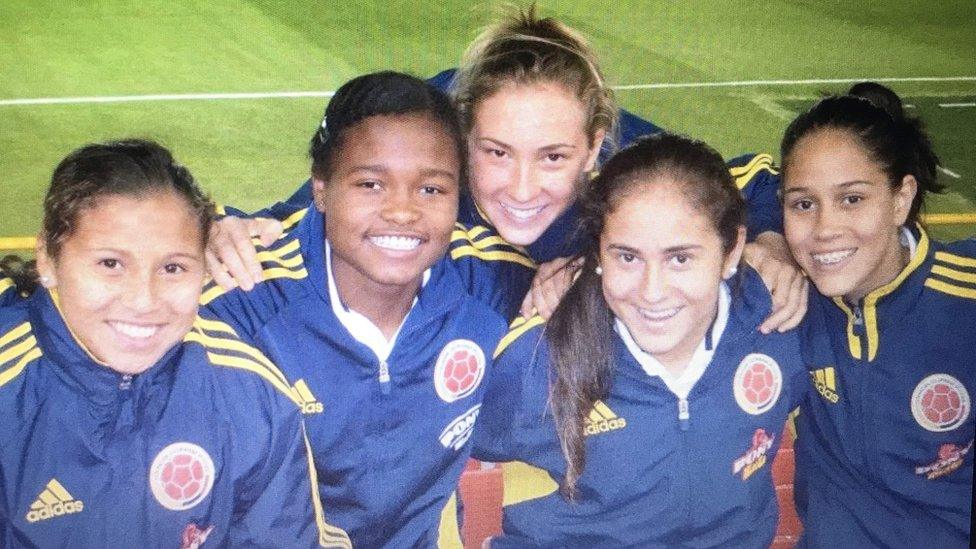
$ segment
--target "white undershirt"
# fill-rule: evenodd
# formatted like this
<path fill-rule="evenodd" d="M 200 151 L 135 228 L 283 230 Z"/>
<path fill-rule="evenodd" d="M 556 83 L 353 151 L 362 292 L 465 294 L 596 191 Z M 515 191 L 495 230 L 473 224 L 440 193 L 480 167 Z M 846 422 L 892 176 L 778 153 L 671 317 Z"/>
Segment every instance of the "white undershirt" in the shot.
<path fill-rule="evenodd" d="M 355 339 L 371 349 L 381 362 L 387 361 L 405 321 L 409 311 L 391 338 L 387 340 L 380 329 L 365 316 L 348 308 L 341 302 L 335 282 L 331 261 L 331 247 L 327 239 L 325 245 L 325 261 L 327 269 L 327 277 L 331 307 L 339 321 Z M 430 268 L 424 272 L 421 288 L 426 285 L 430 277 Z M 411 310 L 416 304 L 418 300 L 416 296 L 411 305 Z"/>
<path fill-rule="evenodd" d="M 688 364 L 679 376 L 673 376 L 656 358 L 642 350 L 634 340 L 626 326 L 619 318 L 615 318 L 615 329 L 622 339 L 630 352 L 648 375 L 659 377 L 669 389 L 673 393 L 681 400 L 685 400 L 695 384 L 704 373 L 712 358 L 728 320 L 730 303 L 730 293 L 725 282 L 721 282 L 716 318 L 711 328 L 711 346 L 706 347 L 707 336 L 700 342 Z"/>
<path fill-rule="evenodd" d="M 909 250 L 909 260 L 913 259 L 917 250 L 917 241 L 911 231 L 906 227 L 902 227 L 900 234 L 900 242 L 903 247 L 907 247 Z"/>

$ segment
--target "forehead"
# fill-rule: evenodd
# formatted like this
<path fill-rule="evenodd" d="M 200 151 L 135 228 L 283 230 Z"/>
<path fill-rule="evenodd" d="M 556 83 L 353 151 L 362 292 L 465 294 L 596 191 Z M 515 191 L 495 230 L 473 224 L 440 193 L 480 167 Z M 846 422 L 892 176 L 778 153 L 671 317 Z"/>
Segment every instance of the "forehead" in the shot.
<path fill-rule="evenodd" d="M 884 182 L 887 178 L 882 168 L 872 157 L 869 151 L 858 141 L 857 137 L 845 130 L 829 128 L 818 130 L 805 136 L 797 142 L 789 158 L 784 176 L 784 185 L 787 190 L 797 187 L 820 188 L 857 180 L 871 182 Z"/>
<path fill-rule="evenodd" d="M 564 86 L 554 82 L 522 83 L 508 82 L 495 92 L 477 103 L 474 113 L 474 130 L 478 137 L 493 137 L 516 143 L 526 143 L 562 141 L 585 139 L 586 111 L 584 103 Z"/>
<path fill-rule="evenodd" d="M 403 166 L 413 166 L 417 164 L 435 164 L 440 169 L 456 172 L 459 161 L 456 142 L 442 122 L 427 114 L 421 113 L 400 115 L 382 115 L 369 117 L 347 129 L 336 155 L 336 170 L 364 165 Z"/>
<path fill-rule="evenodd" d="M 669 181 L 636 186 L 627 194 L 620 196 L 607 215 L 603 234 L 606 244 L 622 244 L 633 248 L 651 251 L 681 245 L 705 245 L 720 241 L 711 221 L 705 213 L 697 209 L 684 196 L 679 184 Z"/>
<path fill-rule="evenodd" d="M 65 240 L 65 248 L 111 248 L 125 250 L 145 250 L 151 248 L 182 251 L 199 248 L 201 241 L 201 229 L 198 218 L 184 198 L 173 192 L 165 191 L 141 196 L 111 195 L 97 198 L 91 205 L 79 211 L 75 231 Z"/>

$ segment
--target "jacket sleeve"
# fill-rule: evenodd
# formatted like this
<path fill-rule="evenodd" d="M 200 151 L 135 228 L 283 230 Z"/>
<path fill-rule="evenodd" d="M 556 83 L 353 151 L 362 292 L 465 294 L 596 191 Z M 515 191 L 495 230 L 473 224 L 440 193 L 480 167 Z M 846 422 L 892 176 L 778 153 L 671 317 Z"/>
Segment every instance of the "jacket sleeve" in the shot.
<path fill-rule="evenodd" d="M 269 451 L 260 466 L 250 476 L 247 491 L 242 497 L 243 503 L 229 538 L 229 546 L 266 547 L 316 547 L 351 548 L 349 538 L 343 530 L 327 523 L 319 497 L 314 462 L 301 418 L 297 409 L 290 410 L 274 427 Z"/>
<path fill-rule="evenodd" d="M 747 154 L 729 160 L 727 164 L 736 184 L 747 203 L 748 214 L 747 221 L 747 240 L 751 242 L 760 234 L 770 231 L 782 234 L 782 205 L 779 198 L 780 175 L 777 167 L 773 164 L 772 157 L 767 154 Z"/>

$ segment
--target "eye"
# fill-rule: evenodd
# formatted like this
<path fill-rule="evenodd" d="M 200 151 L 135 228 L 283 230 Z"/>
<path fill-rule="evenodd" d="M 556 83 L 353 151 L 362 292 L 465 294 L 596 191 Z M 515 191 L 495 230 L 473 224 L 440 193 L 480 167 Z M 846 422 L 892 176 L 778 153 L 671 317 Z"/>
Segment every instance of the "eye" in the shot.
<path fill-rule="evenodd" d="M 845 195 L 842 200 L 844 204 L 853 205 L 863 201 L 864 197 L 859 195 Z"/>
<path fill-rule="evenodd" d="M 120 261 L 114 258 L 107 258 L 99 260 L 98 264 L 108 269 L 113 270 L 117 270 L 122 266 Z"/>
<path fill-rule="evenodd" d="M 626 264 L 632 263 L 636 261 L 636 255 L 631 253 L 621 252 L 618 256 L 620 261 Z"/>
<path fill-rule="evenodd" d="M 379 190 L 383 187 L 380 182 L 371 180 L 362 181 L 357 183 L 356 186 L 362 188 L 369 190 Z"/>
<path fill-rule="evenodd" d="M 421 194 L 428 195 L 436 195 L 447 194 L 441 187 L 433 185 L 426 185 L 421 188 Z"/>
<path fill-rule="evenodd" d="M 558 162 L 567 159 L 568 157 L 566 154 L 553 152 L 546 154 L 546 160 L 550 162 Z"/>
<path fill-rule="evenodd" d="M 166 264 L 163 268 L 163 270 L 166 274 L 173 275 L 179 274 L 187 271 L 188 269 L 183 265 L 175 263 Z"/>
<path fill-rule="evenodd" d="M 677 253 L 670 256 L 669 261 L 675 266 L 683 266 L 689 263 L 692 259 L 690 255 L 685 253 Z"/>
<path fill-rule="evenodd" d="M 798 199 L 792 203 L 792 209 L 800 211 L 807 211 L 812 209 L 814 205 L 812 200 L 806 199 Z"/>
<path fill-rule="evenodd" d="M 486 148 L 485 151 L 489 156 L 496 158 L 503 158 L 507 156 L 507 152 L 503 150 L 496 148 Z"/>

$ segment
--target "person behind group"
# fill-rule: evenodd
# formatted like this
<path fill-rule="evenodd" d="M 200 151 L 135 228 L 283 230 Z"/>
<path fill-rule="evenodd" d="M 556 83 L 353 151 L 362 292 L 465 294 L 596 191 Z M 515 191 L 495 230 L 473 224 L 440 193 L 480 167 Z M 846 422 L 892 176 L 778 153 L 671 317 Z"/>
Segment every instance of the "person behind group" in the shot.
<path fill-rule="evenodd" d="M 608 160 L 581 206 L 583 233 L 586 239 L 580 274 L 547 323 L 540 316 L 517 321 L 502 343 L 473 440 L 473 457 L 505 463 L 504 535 L 491 540 L 490 547 L 620 547 L 681 546 L 767 547 L 777 526 L 777 505 L 770 464 L 779 446 L 787 418 L 810 386 L 799 358 L 799 340 L 795 331 L 764 335 L 757 330 L 771 308 L 771 298 L 756 272 L 739 262 L 745 242 L 745 206 L 720 155 L 703 143 L 663 132 L 638 141 Z"/>
<path fill-rule="evenodd" d="M 919 120 L 905 115 L 899 96 L 877 83 L 860 83 L 844 95 L 825 98 L 791 123 L 782 141 L 785 236 L 796 259 L 815 286 L 807 319 L 802 326 L 805 356 L 816 390 L 802 408 L 798 420 L 796 500 L 804 526 L 801 547 L 969 547 L 972 496 L 974 423 L 970 398 L 976 393 L 976 369 L 973 361 L 976 321 L 976 240 L 947 244 L 931 239 L 918 219 L 926 194 L 942 190 L 937 178 L 938 159 Z"/>
<path fill-rule="evenodd" d="M 302 398 L 312 448 L 315 452 L 321 498 L 335 523 L 345 529 L 356 547 L 411 547 L 437 544 L 439 519 L 455 488 L 470 451 L 468 440 L 478 414 L 494 348 L 507 329 L 505 319 L 466 291 L 471 257 L 455 259 L 446 255 L 456 226 L 459 185 L 464 166 L 464 146 L 455 111 L 446 95 L 419 79 L 400 73 L 383 72 L 357 77 L 344 84 L 329 102 L 324 123 L 310 143 L 315 200 L 292 230 L 259 253 L 266 279 L 248 293 L 239 289 L 227 292 L 213 283 L 203 296 L 209 312 L 230 323 L 280 365 L 288 381 Z M 495 289 L 499 285 L 485 277 L 484 284 Z"/>
<path fill-rule="evenodd" d="M 532 260 L 528 265 L 548 263 L 540 269 L 531 297 L 524 306 L 522 300 L 531 286 L 535 271 L 525 268 L 506 280 L 508 297 L 498 310 L 510 318 L 521 308 L 528 315 L 533 305 L 547 315 L 559 300 L 546 284 L 557 272 L 554 282 L 567 283 L 572 270 L 562 270 L 566 257 L 581 251 L 572 234 L 579 212 L 576 201 L 588 186 L 602 149 L 608 153 L 643 133 L 660 129 L 618 109 L 592 47 L 580 33 L 555 19 L 538 17 L 534 5 L 526 10 L 514 10 L 485 29 L 469 46 L 454 78 L 435 77 L 441 85 L 449 86 L 461 116 L 469 157 L 469 183 L 461 198 L 459 221 L 475 229 L 471 242 L 459 241 L 452 249 L 452 255 L 473 254 L 489 259 L 512 253 L 507 245 L 521 246 Z M 737 159 L 731 166 L 738 187 L 749 202 L 749 241 L 747 256 L 774 290 L 776 313 L 763 325 L 764 330 L 797 325 L 802 315 L 807 284 L 793 264 L 779 234 L 780 215 L 775 172 L 768 154 Z M 227 218 L 214 241 L 211 270 L 219 283 L 233 288 L 232 274 L 246 290 L 262 275 L 243 222 Z M 291 200 L 258 214 L 284 219 L 308 204 L 312 191 L 308 183 Z M 627 126 L 621 128 L 617 120 L 623 119 Z"/>
<path fill-rule="evenodd" d="M 274 364 L 238 339 L 225 324 L 200 319 L 196 312 L 205 273 L 203 253 L 214 208 L 185 168 L 177 164 L 166 149 L 150 141 L 126 140 L 84 146 L 68 155 L 55 169 L 44 205 L 44 219 L 36 250 L 40 287 L 21 303 L 0 309 L 0 506 L 0 547 L 160 547 L 237 546 L 350 546 L 343 532 L 325 524 L 313 480 L 300 413 Z"/>

